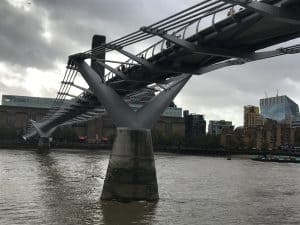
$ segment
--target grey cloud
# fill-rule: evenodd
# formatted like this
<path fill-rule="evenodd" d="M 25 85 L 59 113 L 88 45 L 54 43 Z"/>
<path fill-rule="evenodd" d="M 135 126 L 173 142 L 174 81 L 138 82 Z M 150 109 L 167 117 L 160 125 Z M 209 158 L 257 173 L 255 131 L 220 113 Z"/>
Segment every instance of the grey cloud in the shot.
<path fill-rule="evenodd" d="M 184 3 L 176 4 L 172 0 L 160 1 L 152 1 L 112 0 L 108 1 L 102 0 L 91 0 L 83 1 L 77 0 L 69 1 L 71 0 L 54 1 L 41 0 L 35 1 L 36 7 L 46 9 L 49 17 L 55 26 L 54 31 L 57 38 L 61 38 L 61 34 L 68 36 L 79 45 L 86 48 L 89 48 L 92 35 L 97 34 L 102 34 L 107 36 L 107 40 L 111 41 L 127 34 L 135 31 L 142 26 L 150 24 L 162 18 L 183 8 L 184 8 Z M 195 1 L 190 1 L 189 5 L 191 5 Z"/>
<path fill-rule="evenodd" d="M 47 43 L 41 36 L 43 29 L 41 19 L 37 15 L 33 15 L 20 9 L 13 7 L 5 1 L 1 1 L 0 6 L 0 13 L 1 17 L 0 24 L 0 61 L 4 61 L 13 64 L 17 64 L 26 67 L 36 67 L 43 68 L 53 66 L 53 56 L 60 54 L 60 49 L 57 49 Z"/>
<path fill-rule="evenodd" d="M 34 67 L 42 69 L 50 69 L 54 67 L 53 61 L 66 61 L 68 55 L 90 49 L 91 39 L 94 34 L 102 34 L 107 35 L 108 40 L 112 40 L 136 30 L 140 27 L 151 23 L 183 8 L 187 5 L 192 5 L 194 1 L 188 1 L 181 3 L 175 5 L 173 0 L 159 1 L 150 1 L 112 0 L 108 1 L 104 0 L 50 0 L 37 0 L 32 2 L 30 11 L 26 12 L 22 9 L 16 8 L 12 6 L 6 1 L 0 1 L 0 13 L 1 17 L 0 24 L 0 61 L 22 65 L 25 67 Z M 47 42 L 41 35 L 44 31 L 44 24 L 46 20 L 49 21 L 49 30 L 53 37 L 51 42 Z"/>
<path fill-rule="evenodd" d="M 208 120 L 224 118 L 229 117 L 225 112 L 231 109 L 236 111 L 236 115 L 231 115 L 232 120 L 238 125 L 242 125 L 242 120 L 243 106 L 248 104 L 253 105 L 259 105 L 259 99 L 265 97 L 265 91 L 270 96 L 275 96 L 278 88 L 280 95 L 287 95 L 300 104 L 300 91 L 297 84 L 300 84 L 299 67 L 299 55 L 290 55 L 243 65 L 230 67 L 206 74 L 202 76 L 195 76 L 182 91 L 178 98 L 183 107 L 189 108 L 196 112 L 205 114 Z"/>
<path fill-rule="evenodd" d="M 52 97 L 56 95 L 57 93 L 57 89 L 55 88 L 52 88 L 48 89 L 43 89 L 41 93 L 41 96 L 52 96 Z"/>
<path fill-rule="evenodd" d="M 25 89 L 19 86 L 14 87 L 10 87 L 6 85 L 2 82 L 0 80 L 0 96 L 2 100 L 2 96 L 3 94 L 14 95 L 30 95 L 30 92 L 29 92 Z"/>

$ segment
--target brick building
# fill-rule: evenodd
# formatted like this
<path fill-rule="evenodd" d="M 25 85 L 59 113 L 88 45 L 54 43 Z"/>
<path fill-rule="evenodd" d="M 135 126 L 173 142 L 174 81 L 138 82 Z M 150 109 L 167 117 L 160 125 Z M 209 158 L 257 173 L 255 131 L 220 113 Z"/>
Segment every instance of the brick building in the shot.
<path fill-rule="evenodd" d="M 293 147 L 295 144 L 295 133 L 296 129 L 291 127 L 289 124 L 279 123 L 273 120 L 268 119 L 264 121 L 264 125 L 244 129 L 246 128 L 241 127 L 234 130 L 224 130 L 221 136 L 221 145 L 228 148 L 258 149 L 259 150 L 263 149 L 266 150 L 276 150 L 288 145 Z"/>

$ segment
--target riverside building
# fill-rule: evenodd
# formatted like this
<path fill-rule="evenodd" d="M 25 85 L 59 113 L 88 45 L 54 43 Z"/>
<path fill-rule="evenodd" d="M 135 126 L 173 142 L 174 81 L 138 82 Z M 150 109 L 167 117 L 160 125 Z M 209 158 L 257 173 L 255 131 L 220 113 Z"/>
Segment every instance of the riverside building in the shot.
<path fill-rule="evenodd" d="M 185 134 L 185 137 L 188 138 L 196 137 L 204 135 L 206 135 L 206 122 L 204 118 L 204 115 L 194 114 L 189 114 L 189 112 L 190 111 L 186 110 L 184 112 Z"/>
<path fill-rule="evenodd" d="M 209 121 L 208 130 L 208 134 L 215 136 L 221 135 L 223 130 L 228 128 L 232 128 L 233 126 L 232 127 L 232 122 L 230 121 L 220 120 L 218 121 Z"/>
<path fill-rule="evenodd" d="M 299 112 L 299 108 L 297 104 L 291 99 L 287 96 L 285 95 L 283 96 L 279 96 L 261 99 L 260 100 L 260 104 L 261 114 L 263 118 L 267 118 L 270 119 L 275 120 L 278 122 L 286 122 L 291 123 L 292 119 L 297 116 Z"/>
<path fill-rule="evenodd" d="M 259 111 L 259 107 L 255 106 L 247 105 L 249 106 L 244 106 L 244 128 L 246 129 L 255 127 L 264 125 L 263 124 L 263 120 L 261 116 L 260 115 Z"/>
<path fill-rule="evenodd" d="M 292 122 L 291 126 L 293 127 L 291 128 L 300 128 L 300 113 L 299 113 L 293 118 Z"/>

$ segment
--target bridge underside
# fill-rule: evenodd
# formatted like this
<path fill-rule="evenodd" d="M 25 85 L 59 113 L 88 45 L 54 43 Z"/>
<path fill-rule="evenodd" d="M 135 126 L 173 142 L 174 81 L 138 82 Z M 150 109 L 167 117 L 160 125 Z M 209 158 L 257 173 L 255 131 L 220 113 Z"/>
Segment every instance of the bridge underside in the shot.
<path fill-rule="evenodd" d="M 101 43 L 93 46 L 91 50 L 73 55 L 69 57 L 66 73 L 58 94 L 56 103 L 43 120 L 38 122 L 33 122 L 33 128 L 24 137 L 29 138 L 38 133 L 43 138 L 48 138 L 57 127 L 86 121 L 107 112 L 113 120 L 118 128 L 118 135 L 111 155 L 102 197 L 103 199 L 130 200 L 153 200 L 158 199 L 157 186 L 150 129 L 164 110 L 171 102 L 188 81 L 192 75 L 200 75 L 229 66 L 240 65 L 250 62 L 283 55 L 299 53 L 300 49 L 299 45 L 271 50 L 261 50 L 268 47 L 298 38 L 300 34 L 300 2 L 293 0 L 237 1 L 228 0 L 207 0 L 152 25 L 145 27 L 131 34 L 110 43 L 105 43 L 105 37 L 97 37 Z M 131 53 L 126 47 L 139 42 L 152 40 L 154 38 L 161 40 L 138 54 Z M 153 97 L 148 99 L 142 108 L 136 112 L 129 108 L 128 103 L 138 101 L 150 92 Z M 107 59 L 106 52 L 112 52 L 128 57 L 125 63 Z M 74 82 L 77 73 L 81 74 L 90 88 L 84 88 Z M 70 92 L 71 87 L 84 91 L 78 96 L 73 96 Z M 92 59 L 91 68 L 84 60 Z M 118 63 L 118 68 L 112 67 L 110 63 Z M 225 19 L 217 20 L 220 15 Z M 110 72 L 104 75 L 104 69 Z M 65 97 L 72 97 L 68 101 Z"/>

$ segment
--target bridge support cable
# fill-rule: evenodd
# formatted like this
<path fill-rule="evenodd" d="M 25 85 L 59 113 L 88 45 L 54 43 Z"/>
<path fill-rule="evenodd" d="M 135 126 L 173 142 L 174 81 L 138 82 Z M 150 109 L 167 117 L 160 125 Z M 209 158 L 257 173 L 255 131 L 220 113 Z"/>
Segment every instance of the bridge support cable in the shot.
<path fill-rule="evenodd" d="M 149 62 L 145 59 L 137 56 L 129 52 L 124 50 L 124 49 L 117 47 L 110 46 L 112 47 L 109 47 L 117 51 L 131 59 L 143 66 L 150 70 L 156 71 L 160 71 L 162 70 L 158 68 Z"/>
<path fill-rule="evenodd" d="M 183 73 L 172 69 L 163 68 L 155 65 L 154 65 L 145 59 L 146 58 L 140 57 L 129 52 L 120 47 L 114 46 L 110 46 L 109 48 L 113 49 L 124 55 L 151 71 L 157 72 L 172 73 L 182 74 Z"/>
<path fill-rule="evenodd" d="M 292 9 L 291 7 L 288 9 L 281 7 L 279 7 L 265 3 L 260 1 L 242 0 L 222 0 L 227 3 L 228 3 L 241 5 L 247 9 L 249 9 L 259 13 L 264 16 L 272 18 L 282 22 L 299 25 L 300 23 L 300 18 L 299 9 L 300 5 L 298 5 L 298 9 Z"/>
<path fill-rule="evenodd" d="M 177 27 L 186 25 L 193 22 L 198 20 L 197 16 L 201 15 L 204 17 L 211 14 L 208 13 L 214 13 L 231 7 L 231 4 L 225 4 L 220 0 L 204 0 L 199 3 L 187 9 L 175 14 L 149 26 L 153 28 L 162 28 L 166 27 L 169 29 L 174 29 L 175 24 Z M 137 31 L 109 43 L 107 44 L 118 45 L 124 47 L 150 38 L 154 35 L 146 34 L 140 31 Z M 98 54 L 102 54 L 102 52 L 106 51 L 110 51 L 110 49 L 106 49 L 106 45 L 104 43 L 103 45 L 85 52 L 86 56 L 92 55 L 97 58 Z"/>
<path fill-rule="evenodd" d="M 89 89 L 82 87 L 78 85 L 74 84 L 74 82 L 66 82 L 62 81 L 62 83 L 71 85 L 71 86 L 83 91 L 89 93 L 89 94 L 93 94 Z"/>
<path fill-rule="evenodd" d="M 63 92 L 58 92 L 58 95 L 62 95 L 68 97 L 75 98 L 78 96 L 74 95 L 70 94 L 71 93 Z"/>
<path fill-rule="evenodd" d="M 87 122 L 85 121 L 90 120 L 94 118 L 104 114 L 105 112 L 105 110 L 100 108 L 95 108 L 95 109 L 91 111 L 84 114 L 81 114 L 63 123 L 62 125 L 70 125 L 76 123 L 83 122 Z M 90 115 L 91 117 L 84 116 L 82 115 Z"/>
<path fill-rule="evenodd" d="M 67 71 L 69 71 L 67 76 L 65 78 L 61 84 L 61 86 L 58 92 L 59 93 L 67 93 L 69 92 L 71 87 L 70 86 L 69 84 L 64 84 L 64 82 L 69 82 L 67 83 L 74 82 L 74 81 L 77 75 L 77 71 L 74 69 L 67 69 Z M 62 104 L 65 100 L 65 98 L 66 96 L 59 94 L 57 94 L 56 101 L 55 99 L 53 107 L 54 106 Z"/>
<path fill-rule="evenodd" d="M 83 114 L 81 115 L 77 118 L 82 119 L 90 119 L 94 117 L 89 115 Z"/>
<path fill-rule="evenodd" d="M 66 120 L 67 121 L 68 121 L 77 116 L 80 114 L 92 111 L 94 110 L 96 105 L 100 105 L 99 104 L 98 102 L 91 101 L 87 101 L 87 99 L 79 99 L 83 97 L 78 96 L 77 98 L 75 95 L 76 99 L 69 100 L 59 107 L 51 114 L 47 114 L 41 121 L 37 122 L 35 122 L 36 126 L 32 126 L 32 128 L 22 137 L 26 140 L 38 134 L 44 136 L 48 136 L 46 135 L 42 135 L 41 132 L 38 132 L 37 127 L 45 133 L 51 132 L 48 134 L 51 135 L 58 126 L 62 126 Z M 88 103 L 88 105 L 80 103 L 78 103 L 78 100 L 82 100 L 86 103 Z"/>
<path fill-rule="evenodd" d="M 112 67 L 108 65 L 101 61 L 95 61 L 104 68 L 107 69 L 118 76 L 119 77 L 124 80 L 128 80 L 128 76 L 126 75 L 122 72 L 116 69 L 115 69 Z"/>
<path fill-rule="evenodd" d="M 96 61 L 100 61 L 104 63 L 113 63 L 122 65 L 135 66 L 139 64 L 126 62 L 120 61 L 111 60 L 103 59 L 96 59 Z"/>
<path fill-rule="evenodd" d="M 179 32 L 182 30 L 186 30 L 187 26 L 191 25 L 206 17 L 225 10 L 232 7 L 232 4 L 224 4 L 224 2 L 220 0 L 205 0 L 196 5 L 184 10 L 156 23 L 149 26 L 149 27 L 157 29 L 162 29 L 173 30 L 177 28 L 181 28 L 175 32 Z M 103 52 L 107 52 L 113 50 L 109 48 L 109 45 L 115 45 L 123 47 L 142 41 L 155 36 L 151 34 L 146 34 L 140 30 L 129 35 L 127 35 L 123 38 L 117 40 L 106 44 L 102 44 L 101 46 L 92 49 L 83 53 L 85 59 L 90 57 L 94 59 L 99 58 L 99 54 L 103 54 Z"/>

